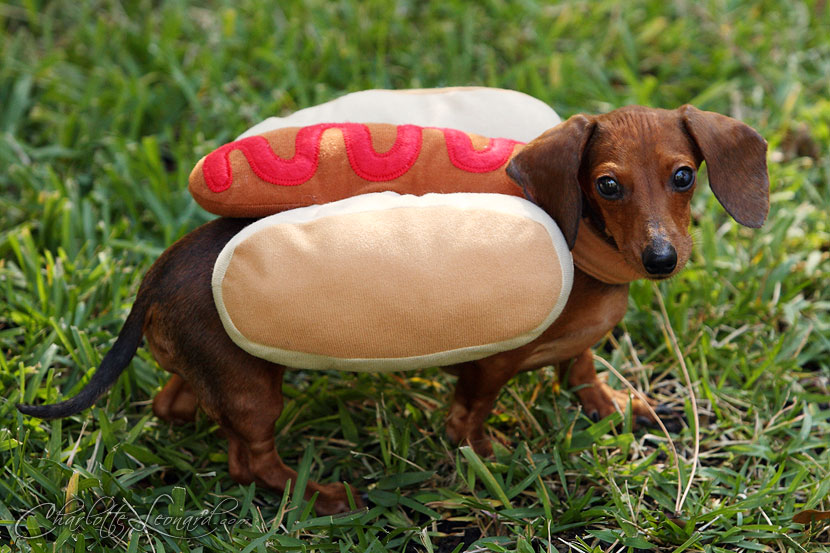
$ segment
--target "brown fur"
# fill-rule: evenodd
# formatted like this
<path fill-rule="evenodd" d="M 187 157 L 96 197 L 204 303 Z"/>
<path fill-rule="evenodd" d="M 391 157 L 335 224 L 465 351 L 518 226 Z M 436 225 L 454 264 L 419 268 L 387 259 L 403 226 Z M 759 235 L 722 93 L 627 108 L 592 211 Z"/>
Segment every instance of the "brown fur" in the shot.
<path fill-rule="evenodd" d="M 577 115 L 528 144 L 512 161 L 507 171 L 558 223 L 572 246 L 582 225 L 592 225 L 619 249 L 627 263 L 644 277 L 663 278 L 679 272 L 690 257 L 689 204 L 694 189 L 679 193 L 667 184 L 674 170 L 683 164 L 695 169 L 706 158 L 712 186 L 727 211 L 745 225 L 760 226 L 769 208 L 764 140 L 749 127 L 726 117 L 686 107 L 671 111 L 632 107 L 597 116 Z M 212 299 L 211 278 L 214 262 L 225 243 L 252 220 L 218 219 L 193 231 L 169 248 L 147 273 L 128 324 L 143 313 L 143 333 L 156 360 L 173 375 L 153 403 L 154 412 L 164 420 L 191 421 L 198 405 L 221 426 L 229 441 L 229 471 L 241 483 L 255 482 L 281 492 L 289 479 L 296 481 L 296 473 L 284 464 L 275 449 L 273 427 L 282 410 L 281 383 L 285 368 L 251 356 L 235 345 L 225 333 Z M 572 293 L 560 318 L 533 343 L 474 362 L 446 368 L 459 377 L 447 419 L 447 433 L 455 443 L 469 443 L 483 456 L 493 451 L 483 425 L 503 385 L 519 372 L 556 364 L 561 381 L 575 387 L 586 412 L 595 418 L 608 416 L 629 400 L 627 394 L 612 389 L 597 378 L 590 349 L 622 319 L 627 307 L 628 284 L 607 285 L 576 269 Z M 677 264 L 670 274 L 650 275 L 643 267 L 643 251 L 656 241 L 668 242 L 677 250 Z M 309 482 L 305 496 L 319 492 L 315 507 L 318 513 L 335 513 L 349 509 L 344 485 Z M 598 195 L 594 181 L 602 175 L 613 175 L 626 190 L 623 199 L 607 200 Z M 25 412 L 44 417 L 64 416 L 79 410 L 77 400 L 70 411 L 53 406 L 19 406 Z M 95 390 L 103 389 L 118 377 L 113 368 L 96 383 Z M 128 333 L 125 324 L 123 349 L 137 345 L 135 328 Z M 649 413 L 638 400 L 632 400 L 633 415 L 649 418 Z M 97 397 L 91 391 L 84 400 L 89 404 Z"/>

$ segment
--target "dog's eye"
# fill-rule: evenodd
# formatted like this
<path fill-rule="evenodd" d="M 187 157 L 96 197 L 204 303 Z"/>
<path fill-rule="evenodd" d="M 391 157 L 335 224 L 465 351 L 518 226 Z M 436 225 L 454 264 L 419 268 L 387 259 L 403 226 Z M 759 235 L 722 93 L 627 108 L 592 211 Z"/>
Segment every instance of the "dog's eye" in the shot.
<path fill-rule="evenodd" d="M 600 195 L 607 199 L 619 199 L 622 195 L 622 188 L 616 180 L 608 176 L 604 176 L 597 179 L 596 186 Z"/>
<path fill-rule="evenodd" d="M 672 177 L 672 185 L 675 190 L 682 191 L 688 190 L 692 185 L 694 183 L 695 177 L 693 169 L 686 167 L 681 167 L 675 171 Z"/>

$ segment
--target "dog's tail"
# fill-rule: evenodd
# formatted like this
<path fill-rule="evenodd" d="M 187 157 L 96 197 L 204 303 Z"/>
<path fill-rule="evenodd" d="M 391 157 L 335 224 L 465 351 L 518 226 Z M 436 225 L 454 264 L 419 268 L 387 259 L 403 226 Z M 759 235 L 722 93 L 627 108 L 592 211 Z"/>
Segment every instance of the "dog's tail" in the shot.
<path fill-rule="evenodd" d="M 105 356 L 100 365 L 89 381 L 78 394 L 69 399 L 54 404 L 44 405 L 16 404 L 17 409 L 24 414 L 43 419 L 52 419 L 65 417 L 79 412 L 88 408 L 115 383 L 122 372 L 126 369 L 141 343 L 145 318 L 150 302 L 139 290 L 136 301 L 123 326 L 113 346 Z"/>

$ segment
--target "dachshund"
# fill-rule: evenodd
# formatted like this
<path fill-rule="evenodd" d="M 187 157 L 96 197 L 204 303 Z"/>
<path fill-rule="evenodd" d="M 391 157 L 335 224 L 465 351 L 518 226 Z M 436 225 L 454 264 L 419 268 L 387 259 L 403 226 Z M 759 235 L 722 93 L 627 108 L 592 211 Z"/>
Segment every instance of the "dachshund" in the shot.
<path fill-rule="evenodd" d="M 455 444 L 469 443 L 481 456 L 493 453 L 483 426 L 503 386 L 517 373 L 554 365 L 561 381 L 574 389 L 587 415 L 598 421 L 629 401 L 628 394 L 608 387 L 596 374 L 591 349 L 625 316 L 629 282 L 638 278 L 661 280 L 677 274 L 691 257 L 690 202 L 697 185 L 697 170 L 705 160 L 711 189 L 726 211 L 740 224 L 757 229 L 764 223 L 770 206 L 765 140 L 752 128 L 731 118 L 688 105 L 672 110 L 629 106 L 601 115 L 575 115 L 530 142 L 513 157 L 505 170 L 512 180 L 557 222 L 570 248 L 574 248 L 575 270 L 572 290 L 561 316 L 536 339 L 522 347 L 444 369 L 458 377 L 446 422 L 447 435 Z M 255 483 L 282 492 L 288 480 L 297 481 L 297 473 L 282 461 L 275 446 L 274 425 L 283 408 L 282 379 L 287 368 L 253 356 L 240 349 L 226 334 L 214 303 L 210 282 L 215 260 L 227 242 L 254 219 L 218 218 L 187 234 L 163 253 L 144 277 L 131 311 L 114 344 L 86 386 L 75 397 L 53 405 L 17 405 L 20 412 L 46 419 L 65 417 L 87 408 L 111 387 L 137 351 L 143 336 L 159 365 L 173 376 L 152 401 L 155 415 L 169 421 L 192 421 L 198 407 L 219 424 L 229 442 L 228 464 L 231 477 L 239 483 Z M 307 499 L 318 493 L 314 506 L 319 515 L 349 510 L 348 494 L 361 506 L 361 495 L 343 485 L 308 482 L 305 493 Z M 653 417 L 640 399 L 630 399 L 632 414 L 639 422 Z M 604 252 L 600 258 L 576 255 L 581 247 Z"/>

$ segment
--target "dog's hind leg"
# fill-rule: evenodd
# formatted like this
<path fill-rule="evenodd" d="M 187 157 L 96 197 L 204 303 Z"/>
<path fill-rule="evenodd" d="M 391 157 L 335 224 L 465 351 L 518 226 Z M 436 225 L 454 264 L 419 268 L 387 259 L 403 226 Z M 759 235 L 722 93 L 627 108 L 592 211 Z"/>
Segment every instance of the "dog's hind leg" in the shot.
<path fill-rule="evenodd" d="M 226 378 L 219 376 L 220 382 L 211 382 L 209 395 L 221 401 L 203 402 L 206 411 L 218 421 L 229 441 L 229 471 L 232 478 L 241 483 L 253 482 L 279 492 L 283 492 L 289 480 L 296 485 L 298 473 L 287 466 L 280 457 L 275 446 L 274 425 L 283 410 L 282 381 L 285 368 L 266 361 L 245 355 L 248 359 L 245 368 Z M 323 485 L 313 481 L 307 481 L 304 495 L 307 500 L 318 493 L 314 506 L 318 514 L 325 515 L 348 511 L 350 507 L 345 485 L 341 483 Z M 357 505 L 361 505 L 360 495 L 351 487 L 352 495 Z"/>
<path fill-rule="evenodd" d="M 198 405 L 197 397 L 190 386 L 178 374 L 173 374 L 163 388 L 154 396 L 152 407 L 156 416 L 170 423 L 192 422 L 195 418 Z"/>
<path fill-rule="evenodd" d="M 178 407 L 189 407 L 193 398 L 197 398 L 199 407 L 218 424 L 229 441 L 229 473 L 237 481 L 244 484 L 253 482 L 282 493 L 289 481 L 296 483 L 298 474 L 283 462 L 275 448 L 274 425 L 283 410 L 282 381 L 285 368 L 249 354 L 237 346 L 226 333 L 215 306 L 211 283 L 214 263 L 222 247 L 250 221 L 219 219 L 190 234 L 168 250 L 158 264 L 159 277 L 155 300 L 145 321 L 144 333 L 153 355 L 163 368 L 176 374 L 160 393 L 154 405 L 162 415 L 175 413 Z M 323 485 L 308 481 L 305 492 L 306 500 L 318 492 L 315 508 L 319 514 L 332 514 L 350 509 L 344 484 Z M 357 504 L 361 504 L 359 496 L 354 495 Z"/>
<path fill-rule="evenodd" d="M 194 421 L 198 405 L 198 398 L 190 385 L 180 376 L 178 368 L 184 366 L 186 362 L 176 352 L 175 342 L 168 334 L 165 327 L 160 320 L 158 307 L 154 304 L 149 310 L 145 321 L 144 330 L 148 348 L 156 360 L 163 369 L 171 373 L 171 377 L 162 389 L 154 397 L 152 406 L 154 414 L 161 419 L 171 423 L 185 423 Z"/>
<path fill-rule="evenodd" d="M 484 423 L 490 414 L 501 389 L 516 373 L 515 369 L 497 361 L 495 356 L 474 362 L 466 363 L 451 367 L 451 372 L 458 375 L 453 401 L 450 407 L 446 423 L 447 434 L 451 440 L 460 445 L 467 443 L 480 455 L 487 456 L 493 454 L 492 445 L 484 430 Z"/>

